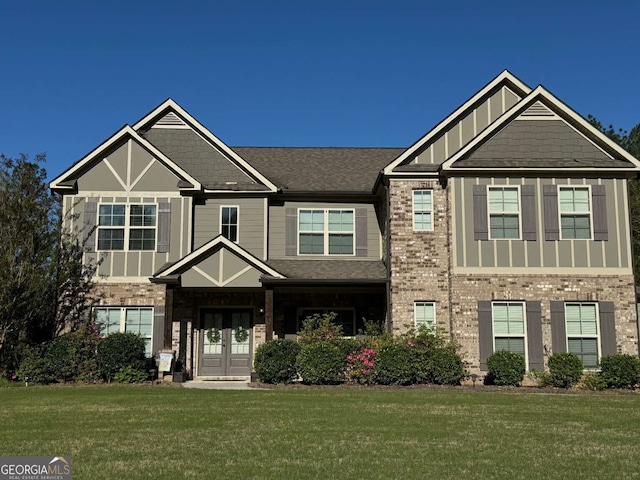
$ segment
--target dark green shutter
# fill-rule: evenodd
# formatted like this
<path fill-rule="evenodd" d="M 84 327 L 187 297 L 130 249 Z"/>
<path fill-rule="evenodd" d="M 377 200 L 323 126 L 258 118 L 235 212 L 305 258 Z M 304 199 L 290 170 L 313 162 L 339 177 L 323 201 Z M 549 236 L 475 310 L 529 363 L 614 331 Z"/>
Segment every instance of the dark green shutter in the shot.
<path fill-rule="evenodd" d="M 544 370 L 544 357 L 542 335 L 541 308 L 541 301 L 526 301 L 526 308 L 527 333 L 528 345 L 529 369 Z"/>
<path fill-rule="evenodd" d="M 487 206 L 487 193 L 485 185 L 474 185 L 473 192 L 473 204 L 474 226 L 474 240 L 479 240 L 481 241 L 488 240 L 488 229 Z"/>
<path fill-rule="evenodd" d="M 600 336 L 602 356 L 612 355 L 617 354 L 615 325 L 614 302 L 599 302 L 600 330 Z"/>
<path fill-rule="evenodd" d="M 608 241 L 607 213 L 606 210 L 606 193 L 604 185 L 592 185 L 592 202 L 593 216 L 594 238 L 595 241 Z"/>
<path fill-rule="evenodd" d="M 297 256 L 297 234 L 298 230 L 297 221 L 297 208 L 286 208 L 285 235 L 285 256 Z"/>
<path fill-rule="evenodd" d="M 532 185 L 523 185 L 521 188 L 521 200 L 522 222 L 522 239 L 526 241 L 533 241 L 537 240 L 537 229 L 535 195 L 535 187 Z"/>
<path fill-rule="evenodd" d="M 364 208 L 359 208 L 355 210 L 355 252 L 357 257 L 366 257 L 368 254 L 367 221 L 367 210 Z"/>
<path fill-rule="evenodd" d="M 158 207 L 158 227 L 157 252 L 162 253 L 170 252 L 171 223 L 171 204 L 168 202 L 159 202 Z"/>
<path fill-rule="evenodd" d="M 487 359 L 493 352 L 493 340 L 492 317 L 492 305 L 491 301 L 478 301 L 478 322 L 479 344 L 479 358 L 480 370 L 485 371 L 487 370 Z"/>
<path fill-rule="evenodd" d="M 564 301 L 550 301 L 551 314 L 550 319 L 551 320 L 552 346 L 553 353 L 566 353 L 567 349 L 565 318 Z"/>
<path fill-rule="evenodd" d="M 96 241 L 97 219 L 97 211 L 98 209 L 97 198 L 86 198 L 84 206 L 84 229 L 83 234 L 84 248 L 86 252 L 96 252 Z"/>
<path fill-rule="evenodd" d="M 557 185 L 543 185 L 543 192 L 544 216 L 545 236 L 545 240 L 552 241 L 560 239 L 559 230 L 558 207 L 558 200 Z"/>

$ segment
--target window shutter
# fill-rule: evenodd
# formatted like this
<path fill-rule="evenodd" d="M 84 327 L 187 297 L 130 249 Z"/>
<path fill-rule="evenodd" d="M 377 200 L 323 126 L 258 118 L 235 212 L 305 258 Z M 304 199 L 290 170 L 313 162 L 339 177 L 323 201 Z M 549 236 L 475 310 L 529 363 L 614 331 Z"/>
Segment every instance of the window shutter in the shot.
<path fill-rule="evenodd" d="M 286 208 L 285 238 L 285 256 L 297 256 L 297 208 Z"/>
<path fill-rule="evenodd" d="M 600 328 L 600 335 L 602 356 L 613 355 L 617 353 L 616 342 L 615 323 L 614 306 L 614 302 L 599 302 Z"/>
<path fill-rule="evenodd" d="M 171 204 L 168 202 L 159 202 L 158 209 L 158 225 L 157 252 L 162 253 L 170 252 L 171 223 Z"/>
<path fill-rule="evenodd" d="M 521 185 L 521 200 L 522 222 L 522 238 L 526 241 L 533 241 L 537 240 L 536 221 L 535 189 L 533 185 Z"/>
<path fill-rule="evenodd" d="M 86 252 L 96 252 L 96 241 L 97 219 L 97 208 L 98 210 L 97 198 L 86 198 L 84 206 L 84 227 L 83 236 L 84 248 Z"/>
<path fill-rule="evenodd" d="M 493 341 L 492 318 L 492 310 L 491 301 L 478 301 L 478 318 L 479 340 L 479 348 L 480 370 L 485 371 L 487 370 L 487 359 L 493 352 Z"/>
<path fill-rule="evenodd" d="M 607 217 L 606 206 L 606 194 L 604 185 L 592 185 L 592 203 L 593 215 L 594 237 L 594 241 L 607 241 L 608 239 Z"/>
<path fill-rule="evenodd" d="M 486 186 L 482 185 L 474 185 L 473 192 L 474 231 L 474 240 L 479 240 L 481 241 L 488 240 L 488 229 L 487 206 L 487 197 Z"/>
<path fill-rule="evenodd" d="M 556 185 L 543 185 L 543 192 L 544 214 L 545 240 L 550 241 L 559 240 L 559 229 L 557 187 Z"/>
<path fill-rule="evenodd" d="M 528 301 L 526 304 L 528 349 L 529 363 L 529 369 L 544 370 L 541 314 L 541 301 Z"/>
<path fill-rule="evenodd" d="M 165 305 L 159 305 L 154 307 L 154 312 L 152 332 L 152 354 L 156 353 L 160 350 L 164 348 L 164 329 L 165 309 Z"/>
<path fill-rule="evenodd" d="M 550 301 L 551 317 L 552 347 L 553 353 L 566 353 L 567 349 L 566 344 L 566 329 L 565 322 L 564 301 Z"/>
<path fill-rule="evenodd" d="M 367 222 L 367 210 L 364 208 L 359 208 L 355 210 L 355 252 L 357 257 L 365 257 L 368 255 Z"/>

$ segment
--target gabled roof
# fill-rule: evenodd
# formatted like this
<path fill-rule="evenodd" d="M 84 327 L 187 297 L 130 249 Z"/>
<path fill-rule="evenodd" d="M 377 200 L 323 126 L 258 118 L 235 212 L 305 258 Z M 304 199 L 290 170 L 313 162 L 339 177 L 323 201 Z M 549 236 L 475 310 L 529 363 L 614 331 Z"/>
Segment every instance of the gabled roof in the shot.
<path fill-rule="evenodd" d="M 511 171 L 515 168 L 531 170 L 565 170 L 570 167 L 581 170 L 623 170 L 636 171 L 640 170 L 640 162 L 590 124 L 586 120 L 557 98 L 542 86 L 539 86 L 506 112 L 477 136 L 442 164 L 442 171 L 453 170 L 490 170 L 495 171 L 506 170 Z M 519 162 L 509 164 L 480 166 L 477 162 L 464 163 L 471 153 L 497 135 L 506 127 L 533 105 L 541 105 L 547 107 L 561 119 L 565 121 L 588 139 L 607 156 L 599 157 L 593 161 L 589 159 L 579 159 L 567 165 L 565 158 L 553 165 L 541 165 L 537 166 Z"/>
<path fill-rule="evenodd" d="M 267 275 L 277 278 L 285 278 L 282 274 L 235 243 L 221 235 L 219 235 L 176 262 L 172 264 L 164 265 L 150 280 L 153 282 L 162 281 L 163 278 L 170 278 L 178 276 L 209 255 L 213 252 L 221 248 L 227 249 L 258 270 Z"/>
<path fill-rule="evenodd" d="M 277 186 L 272 183 L 269 179 L 241 157 L 200 123 L 185 110 L 170 98 L 165 101 L 133 125 L 133 129 L 137 131 L 149 129 L 156 122 L 170 113 L 187 124 L 190 127 L 199 135 L 217 149 L 240 169 L 265 186 L 270 191 L 274 192 L 278 190 Z M 197 176 L 196 171 L 194 175 Z"/>
<path fill-rule="evenodd" d="M 286 275 L 286 279 L 263 278 L 263 283 L 277 282 L 282 283 L 322 283 L 326 282 L 337 283 L 385 283 L 388 279 L 386 267 L 381 260 L 362 260 L 358 261 L 329 259 L 310 259 L 306 260 L 298 259 L 289 260 L 285 259 L 272 259 L 267 262 L 270 266 Z"/>
<path fill-rule="evenodd" d="M 403 153 L 384 168 L 384 174 L 387 175 L 393 173 L 394 169 L 413 156 L 421 149 L 427 145 L 450 128 L 461 118 L 474 108 L 475 105 L 492 92 L 498 89 L 502 86 L 507 86 L 523 97 L 531 91 L 530 88 L 507 70 L 505 70 L 496 77 L 470 98 L 457 109 L 407 149 Z"/>
<path fill-rule="evenodd" d="M 75 180 L 79 174 L 89 168 L 95 162 L 102 161 L 102 155 L 111 148 L 117 145 L 128 137 L 132 139 L 150 152 L 163 164 L 180 178 L 181 189 L 186 190 L 201 190 L 201 184 L 193 177 L 149 142 L 143 138 L 134 130 L 129 126 L 125 125 L 95 149 L 73 164 L 72 166 L 57 177 L 50 184 L 50 188 L 58 190 L 70 190 L 75 188 Z"/>

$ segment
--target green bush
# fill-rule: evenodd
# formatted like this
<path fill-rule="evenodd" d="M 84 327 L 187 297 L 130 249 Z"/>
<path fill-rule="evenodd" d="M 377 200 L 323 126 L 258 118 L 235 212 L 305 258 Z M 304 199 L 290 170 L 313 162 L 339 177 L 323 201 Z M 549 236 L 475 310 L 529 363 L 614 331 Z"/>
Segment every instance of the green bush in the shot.
<path fill-rule="evenodd" d="M 44 356 L 44 347 L 34 347 L 23 352 L 23 356 L 16 374 L 21 381 L 31 384 L 47 384 L 53 382 L 54 378 L 51 374 L 51 370 L 48 366 Z"/>
<path fill-rule="evenodd" d="M 406 344 L 393 344 L 381 348 L 376 354 L 375 377 L 375 382 L 384 385 L 408 385 L 416 383 L 417 373 L 416 365 L 419 361 L 418 353 L 415 348 Z"/>
<path fill-rule="evenodd" d="M 140 383 L 146 381 L 148 378 L 148 374 L 143 371 L 135 369 L 130 365 L 126 365 L 128 366 L 123 367 L 116 373 L 114 377 L 114 381 L 118 383 Z"/>
<path fill-rule="evenodd" d="M 524 378 L 526 368 L 524 357 L 520 354 L 504 350 L 500 350 L 490 355 L 487 359 L 487 363 L 488 373 L 486 379 L 487 383 L 492 384 L 506 386 L 519 386 Z"/>
<path fill-rule="evenodd" d="M 332 341 L 343 338 L 343 329 L 341 325 L 337 325 L 334 321 L 338 315 L 334 312 L 322 314 L 316 314 L 306 317 L 303 321 L 303 327 L 298 333 L 298 340 L 301 345 L 305 345 L 319 342 Z"/>
<path fill-rule="evenodd" d="M 578 388 L 585 390 L 599 391 L 607 388 L 607 383 L 599 374 L 593 373 L 588 373 L 582 376 L 580 381 L 577 385 Z"/>
<path fill-rule="evenodd" d="M 145 339 L 139 335 L 127 332 L 115 332 L 102 339 L 98 347 L 97 356 L 98 366 L 102 375 L 107 381 L 111 381 L 122 368 L 129 366 L 136 370 L 143 370 L 146 364 L 145 349 Z"/>
<path fill-rule="evenodd" d="M 539 370 L 533 369 L 529 372 L 528 376 L 530 379 L 536 382 L 538 387 L 546 387 L 551 385 L 551 377 L 549 372 L 545 370 Z"/>
<path fill-rule="evenodd" d="M 461 381 L 465 376 L 464 365 L 462 359 L 458 353 L 448 348 L 438 348 L 427 360 L 427 364 L 428 380 L 433 383 L 440 385 L 459 385 Z"/>
<path fill-rule="evenodd" d="M 315 385 L 330 384 L 335 384 L 339 383 L 343 380 L 346 367 L 346 358 L 337 346 L 327 341 L 319 341 L 319 342 L 303 345 L 297 358 L 296 363 L 297 370 L 302 379 L 303 383 Z"/>
<path fill-rule="evenodd" d="M 624 354 L 619 354 L 602 357 L 600 364 L 601 371 L 600 375 L 609 388 L 632 388 L 636 383 L 636 378 L 640 373 L 640 357 Z"/>
<path fill-rule="evenodd" d="M 563 388 L 569 388 L 577 383 L 582 376 L 584 368 L 582 363 L 577 355 L 570 353 L 555 353 L 549 357 L 548 366 L 549 364 L 550 384 L 556 387 Z"/>
<path fill-rule="evenodd" d="M 296 360 L 301 348 L 298 342 L 286 339 L 278 339 L 262 343 L 255 352 L 254 367 L 258 377 L 263 383 L 276 384 L 283 383 L 285 384 L 293 382 L 297 377 Z"/>

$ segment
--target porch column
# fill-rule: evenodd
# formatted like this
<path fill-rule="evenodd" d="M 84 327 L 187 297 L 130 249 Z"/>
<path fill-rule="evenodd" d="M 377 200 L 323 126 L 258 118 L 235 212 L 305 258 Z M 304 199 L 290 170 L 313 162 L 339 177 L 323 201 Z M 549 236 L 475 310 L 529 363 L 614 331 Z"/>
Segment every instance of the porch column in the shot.
<path fill-rule="evenodd" d="M 173 307 L 174 290 L 167 285 L 166 289 L 165 302 L 165 309 L 164 348 L 168 349 L 172 348 L 172 343 Z"/>
<path fill-rule="evenodd" d="M 273 339 L 274 318 L 273 317 L 273 286 L 265 286 L 265 313 L 264 311 L 265 318 L 265 342 Z"/>

